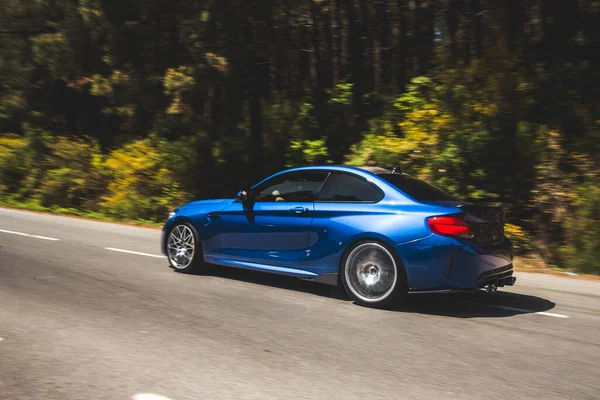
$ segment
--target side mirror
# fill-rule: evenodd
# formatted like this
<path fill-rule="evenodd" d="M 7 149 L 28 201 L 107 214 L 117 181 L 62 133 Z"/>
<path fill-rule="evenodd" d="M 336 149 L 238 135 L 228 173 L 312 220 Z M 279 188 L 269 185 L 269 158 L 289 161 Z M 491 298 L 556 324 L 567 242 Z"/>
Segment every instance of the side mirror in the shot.
<path fill-rule="evenodd" d="M 240 190 L 237 194 L 236 198 L 240 200 L 245 203 L 248 199 L 248 191 L 246 190 Z"/>

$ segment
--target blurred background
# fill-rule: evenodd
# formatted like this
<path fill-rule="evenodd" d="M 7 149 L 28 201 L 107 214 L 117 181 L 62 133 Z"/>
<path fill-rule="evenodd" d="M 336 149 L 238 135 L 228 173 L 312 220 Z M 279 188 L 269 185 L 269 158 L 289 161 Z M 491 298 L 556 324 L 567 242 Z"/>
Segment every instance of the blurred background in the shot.
<path fill-rule="evenodd" d="M 229 197 L 272 172 L 291 166 L 328 163 L 401 165 L 404 170 L 466 199 L 498 199 L 506 205 L 508 223 L 505 229 L 520 253 L 545 266 L 600 274 L 600 65 L 600 1 L 594 0 L 153 0 L 1 0 L 0 5 L 0 204 L 116 220 L 162 222 L 171 209 L 192 198 Z"/>

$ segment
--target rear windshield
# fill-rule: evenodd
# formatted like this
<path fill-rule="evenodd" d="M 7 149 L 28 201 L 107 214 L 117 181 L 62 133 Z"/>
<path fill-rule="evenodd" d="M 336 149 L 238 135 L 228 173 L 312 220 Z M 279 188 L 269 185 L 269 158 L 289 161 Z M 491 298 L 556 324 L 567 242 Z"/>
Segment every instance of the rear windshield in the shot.
<path fill-rule="evenodd" d="M 415 200 L 418 201 L 458 201 L 460 200 L 439 188 L 412 176 L 404 174 L 383 174 L 377 175 L 387 181 Z"/>

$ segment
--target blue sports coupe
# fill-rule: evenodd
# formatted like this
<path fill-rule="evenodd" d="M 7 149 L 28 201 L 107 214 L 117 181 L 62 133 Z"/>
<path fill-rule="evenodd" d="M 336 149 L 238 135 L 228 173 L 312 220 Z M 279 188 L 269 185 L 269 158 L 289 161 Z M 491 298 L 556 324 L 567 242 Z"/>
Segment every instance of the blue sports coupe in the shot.
<path fill-rule="evenodd" d="M 175 270 L 182 272 L 201 272 L 207 263 L 271 272 L 332 284 L 341 284 L 353 300 L 362 305 L 381 307 L 401 298 L 408 292 L 470 290 L 486 287 L 490 290 L 514 283 L 512 260 L 514 247 L 504 234 L 504 211 L 499 203 L 470 203 L 459 200 L 437 187 L 402 172 L 399 167 L 314 166 L 290 169 L 274 174 L 250 188 L 240 191 L 235 199 L 193 201 L 173 211 L 162 230 L 161 249 Z"/>

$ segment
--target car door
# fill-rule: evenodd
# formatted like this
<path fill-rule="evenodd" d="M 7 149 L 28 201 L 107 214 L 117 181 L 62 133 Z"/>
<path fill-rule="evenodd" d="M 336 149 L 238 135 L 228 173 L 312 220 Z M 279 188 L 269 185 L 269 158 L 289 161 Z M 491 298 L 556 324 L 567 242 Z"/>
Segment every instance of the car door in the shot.
<path fill-rule="evenodd" d="M 252 190 L 248 201 L 243 203 L 239 200 L 232 203 L 219 212 L 218 233 L 219 248 L 215 252 L 225 259 L 242 261 L 274 266 L 293 267 L 298 266 L 307 245 L 309 228 L 314 214 L 314 199 L 328 175 L 325 171 L 301 171 L 280 174 L 268 180 Z"/>
<path fill-rule="evenodd" d="M 350 242 L 352 238 L 362 233 L 384 228 L 387 218 L 381 218 L 383 211 L 373 206 L 384 198 L 384 193 L 367 179 L 358 175 L 335 171 L 330 175 L 314 203 L 314 215 L 309 234 L 308 245 L 302 260 L 302 269 L 318 273 L 337 272 L 341 255 Z"/>

